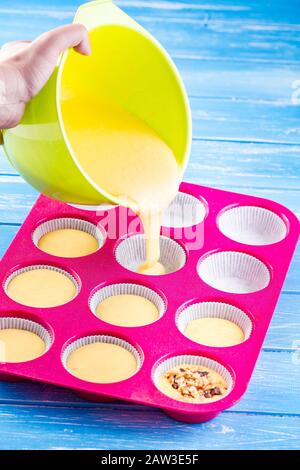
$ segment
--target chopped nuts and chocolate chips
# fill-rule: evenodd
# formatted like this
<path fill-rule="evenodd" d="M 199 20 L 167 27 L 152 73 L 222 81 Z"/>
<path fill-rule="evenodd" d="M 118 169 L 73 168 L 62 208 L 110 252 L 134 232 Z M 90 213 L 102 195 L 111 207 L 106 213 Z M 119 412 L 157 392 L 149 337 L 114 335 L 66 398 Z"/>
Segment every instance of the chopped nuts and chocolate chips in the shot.
<path fill-rule="evenodd" d="M 199 400 L 211 399 L 211 398 L 225 394 L 228 388 L 226 383 L 220 375 L 214 371 L 203 366 L 191 365 L 186 365 L 179 368 L 175 368 L 165 373 L 164 376 L 168 381 L 174 390 L 179 393 L 184 397 Z"/>

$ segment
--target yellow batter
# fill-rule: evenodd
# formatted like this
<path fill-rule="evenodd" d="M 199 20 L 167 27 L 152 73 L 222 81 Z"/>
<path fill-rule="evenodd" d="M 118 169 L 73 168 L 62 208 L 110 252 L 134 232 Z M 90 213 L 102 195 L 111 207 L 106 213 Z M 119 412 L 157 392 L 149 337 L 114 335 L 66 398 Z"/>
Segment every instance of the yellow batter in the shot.
<path fill-rule="evenodd" d="M 160 255 L 159 239 L 163 213 L 177 194 L 181 175 L 173 152 L 159 136 L 146 123 L 115 104 L 92 101 L 78 98 L 62 101 L 62 112 L 68 138 L 76 156 L 83 169 L 95 183 L 117 198 L 124 205 L 129 207 L 139 215 L 143 224 L 146 241 L 146 263 L 140 268 L 140 272 L 147 274 L 164 274 L 164 269 L 158 262 Z M 84 115 L 84 119 L 79 118 Z"/>
<path fill-rule="evenodd" d="M 119 326 L 130 327 L 142 326 L 155 322 L 159 317 L 159 313 L 155 305 L 150 301 L 142 296 L 134 295 L 115 295 L 107 298 L 98 305 L 96 310 L 96 314 L 99 318 L 108 323 Z"/>
<path fill-rule="evenodd" d="M 183 364 L 169 370 L 159 378 L 157 385 L 161 392 L 170 397 L 176 400 L 192 403 L 207 403 L 221 399 L 226 394 L 228 387 L 222 376 L 208 367 Z"/>
<path fill-rule="evenodd" d="M 99 246 L 98 241 L 90 234 L 81 230 L 73 229 L 59 229 L 46 234 L 38 241 L 38 247 L 43 251 L 49 254 L 61 257 L 69 258 L 85 256 L 98 250 Z"/>
<path fill-rule="evenodd" d="M 138 271 L 140 274 L 151 275 L 161 275 L 166 274 L 166 269 L 161 263 L 157 261 L 152 265 L 150 265 L 147 261 L 144 265 L 140 267 Z"/>
<path fill-rule="evenodd" d="M 137 369 L 137 362 L 133 354 L 128 351 L 124 348 L 120 346 L 112 344 L 98 342 L 83 346 L 71 353 L 67 360 L 67 369 L 75 376 L 86 381 L 96 383 L 112 383 L 121 381 L 126 379 L 133 375 Z"/>
<path fill-rule="evenodd" d="M 185 335 L 192 340 L 198 343 L 210 346 L 219 347 L 224 347 L 239 344 L 244 341 L 244 334 L 241 328 L 234 323 L 225 319 L 217 318 L 200 318 L 192 321 L 188 324 L 185 330 Z"/>
<path fill-rule="evenodd" d="M 40 308 L 53 307 L 64 304 L 71 300 L 76 294 L 76 288 L 74 282 L 65 275 L 59 272 L 45 268 L 35 269 L 16 275 L 9 283 L 7 287 L 7 294 L 10 298 L 23 305 Z"/>
<path fill-rule="evenodd" d="M 43 340 L 37 334 L 24 330 L 10 328 L 12 329 L 6 329 L 0 330 L 0 362 L 17 363 L 32 360 L 42 355 L 46 351 L 46 346 Z"/>

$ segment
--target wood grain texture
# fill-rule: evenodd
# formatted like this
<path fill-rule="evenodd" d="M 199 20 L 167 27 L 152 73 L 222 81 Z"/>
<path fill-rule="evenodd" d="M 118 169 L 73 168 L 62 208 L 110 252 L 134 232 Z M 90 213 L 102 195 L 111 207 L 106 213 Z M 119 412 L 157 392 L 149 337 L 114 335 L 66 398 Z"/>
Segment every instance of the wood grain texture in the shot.
<path fill-rule="evenodd" d="M 193 109 L 194 138 L 191 157 L 185 178 L 193 182 L 274 199 L 300 214 L 300 107 L 291 99 L 300 78 L 299 52 L 300 10 L 299 0 L 271 0 L 267 3 L 259 0 L 216 0 L 209 2 L 186 0 L 119 0 L 118 4 L 154 34 L 170 52 L 184 79 Z M 112 449 L 257 449 L 300 449 L 300 246 L 292 263 L 260 356 L 247 392 L 240 402 L 210 423 L 191 426 L 173 421 L 157 410 L 123 403 L 97 404 L 83 401 L 71 392 L 42 384 L 0 382 L 0 449 L 79 448 Z M 45 30 L 71 21 L 80 0 L 2 0 L 0 7 L 0 44 L 10 40 L 31 39 Z M 37 192 L 22 180 L 0 150 L 0 257 L 4 253 L 37 197 Z"/>
<path fill-rule="evenodd" d="M 300 74 L 300 70 L 299 63 L 253 62 L 242 59 L 239 59 L 239 66 L 236 65 L 236 61 L 231 58 L 228 60 L 216 60 L 212 58 L 193 58 L 173 56 L 176 64 L 180 71 L 190 96 L 196 96 L 208 98 L 217 98 L 235 100 L 242 100 L 250 103 L 257 102 L 262 104 L 267 101 L 280 105 L 291 104 L 291 95 L 294 90 L 293 86 L 299 78 Z"/>
<path fill-rule="evenodd" d="M 237 187 L 288 190 L 298 190 L 300 186 L 300 145 L 287 145 L 247 143 L 216 141 L 209 141 L 193 140 L 191 158 L 184 179 L 193 180 L 202 184 L 220 187 Z M 0 149 L 0 177 L 18 175 Z"/>
<path fill-rule="evenodd" d="M 269 18 L 266 9 L 264 19 L 253 18 L 258 11 L 259 2 L 239 5 L 232 2 L 217 2 L 204 8 L 196 2 L 141 2 L 119 1 L 118 4 L 127 12 L 140 22 L 161 41 L 164 46 L 168 48 L 173 55 L 206 58 L 216 57 L 224 59 L 232 58 L 236 60 L 243 59 L 253 61 L 297 62 L 297 55 L 299 51 L 299 43 L 297 39 L 299 31 L 299 25 L 294 21 L 287 24 Z M 5 28 L 0 28 L 0 39 L 10 37 L 18 39 L 23 38 L 25 34 L 28 39 L 44 30 L 72 19 L 75 8 L 80 2 L 28 2 L 24 11 L 24 2 L 14 2 L 15 8 L 3 1 L 2 12 L 5 16 Z M 297 13 L 297 4 L 295 0 L 294 6 L 286 9 L 277 2 L 269 11 L 277 8 L 277 12 L 284 10 L 290 19 Z M 26 13 L 36 20 L 26 24 L 22 19 Z M 166 17 L 168 21 L 168 28 L 165 27 Z M 250 11 L 254 12 L 252 19 Z"/>
<path fill-rule="evenodd" d="M 244 414 L 224 413 L 214 421 L 195 426 L 172 421 L 159 411 L 144 412 L 146 410 L 112 410 L 108 408 L 55 407 L 25 406 L 7 406 L 0 406 L 1 424 L 2 433 L 1 437 L 0 448 L 9 449 L 38 449 L 42 448 L 53 449 L 107 449 L 111 450 L 138 449 L 223 449 L 226 441 L 226 449 L 259 449 L 263 448 L 274 449 L 299 449 L 300 431 L 300 418 L 295 416 L 289 418 L 288 425 L 285 417 L 275 415 L 255 414 Z"/>

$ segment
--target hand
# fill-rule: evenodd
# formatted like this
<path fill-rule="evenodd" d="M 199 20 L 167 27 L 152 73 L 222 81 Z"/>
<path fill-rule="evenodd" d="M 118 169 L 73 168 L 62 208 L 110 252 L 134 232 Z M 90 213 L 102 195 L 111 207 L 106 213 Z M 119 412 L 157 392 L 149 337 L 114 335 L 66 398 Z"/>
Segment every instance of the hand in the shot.
<path fill-rule="evenodd" d="M 60 27 L 45 33 L 32 42 L 30 41 L 17 41 L 4 45 L 0 51 L 0 128 L 5 129 L 15 127 L 20 121 L 24 113 L 26 105 L 43 87 L 50 77 L 56 65 L 60 54 L 67 49 L 72 47 L 78 52 L 84 55 L 91 55 L 91 50 L 87 30 L 83 25 L 77 24 L 73 24 Z"/>

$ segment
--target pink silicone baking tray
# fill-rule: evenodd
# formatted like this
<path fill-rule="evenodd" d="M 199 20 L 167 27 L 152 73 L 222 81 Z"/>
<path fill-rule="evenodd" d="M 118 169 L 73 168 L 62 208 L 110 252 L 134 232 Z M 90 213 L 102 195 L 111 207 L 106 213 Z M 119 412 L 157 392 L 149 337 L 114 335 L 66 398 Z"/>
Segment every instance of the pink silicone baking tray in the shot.
<path fill-rule="evenodd" d="M 40 196 L 0 263 L 1 302 L 0 318 L 18 317 L 34 321 L 48 330 L 52 343 L 47 352 L 37 359 L 22 363 L 0 363 L 0 375 L 3 380 L 27 379 L 69 388 L 88 399 L 99 401 L 110 399 L 118 399 L 161 408 L 173 418 L 188 422 L 202 422 L 215 417 L 219 412 L 232 406 L 241 398 L 247 387 L 277 302 L 299 235 L 299 223 L 297 218 L 286 208 L 274 202 L 260 198 L 184 183 L 180 187 L 181 193 L 189 194 L 199 201 L 200 212 L 205 212 L 205 220 L 186 220 L 190 227 L 183 230 L 179 227 L 162 230 L 170 237 L 176 240 L 185 251 L 186 259 L 184 266 L 177 271 L 163 276 L 146 276 L 130 271 L 116 261 L 115 251 L 121 241 L 137 233 L 139 229 L 135 216 L 123 208 L 116 208 L 98 213 L 80 210 L 59 202 Z M 110 384 L 98 384 L 86 382 L 71 375 L 65 368 L 62 361 L 62 353 L 72 341 L 92 335 L 109 335 L 126 341 L 136 348 L 141 358 L 141 367 L 132 377 L 121 382 Z M 232 390 L 220 400 L 208 403 L 194 404 L 174 400 L 166 396 L 157 389 L 153 380 L 153 375 L 158 365 L 166 359 L 180 355 L 199 356 L 213 360 L 226 368 L 232 380 Z M 178 316 L 185 307 L 200 302 L 216 302 L 229 304 L 242 310 L 253 325 L 248 338 L 243 343 L 230 347 L 211 347 L 198 344 L 185 337 L 178 329 Z M 130 328 L 113 326 L 100 320 L 92 313 L 89 303 L 92 294 L 102 287 L 117 283 L 134 283 L 148 287 L 158 293 L 165 303 L 165 312 L 159 320 L 147 326 Z M 77 280 L 79 287 L 78 295 L 67 304 L 53 308 L 35 308 L 23 306 L 10 299 L 5 292 L 5 281 L 15 270 L 31 265 L 51 265 L 65 270 Z M 108 230 L 104 244 L 96 253 L 79 258 L 60 258 L 42 252 L 33 242 L 33 233 L 40 224 L 48 220 L 67 217 L 82 219 L 105 228 L 113 215 L 116 221 L 116 230 Z M 222 216 L 234 208 L 243 208 L 238 223 L 242 224 L 242 232 L 249 231 L 250 243 L 261 232 L 260 245 L 246 244 L 238 241 L 240 234 L 234 218 L 223 221 Z M 223 267 L 219 272 L 212 262 L 211 271 L 201 276 L 202 263 L 219 252 L 223 252 Z M 243 253 L 255 257 L 259 267 L 254 271 L 241 270 L 239 264 L 245 262 Z M 276 220 L 266 222 L 264 213 L 259 217 L 250 218 L 246 208 L 251 206 L 253 214 L 260 207 L 272 212 Z M 257 283 L 254 277 L 256 273 L 262 279 Z M 266 231 L 266 226 L 272 233 L 271 239 Z M 243 284 L 241 273 L 247 278 Z M 124 224 L 125 211 L 128 217 Z"/>

